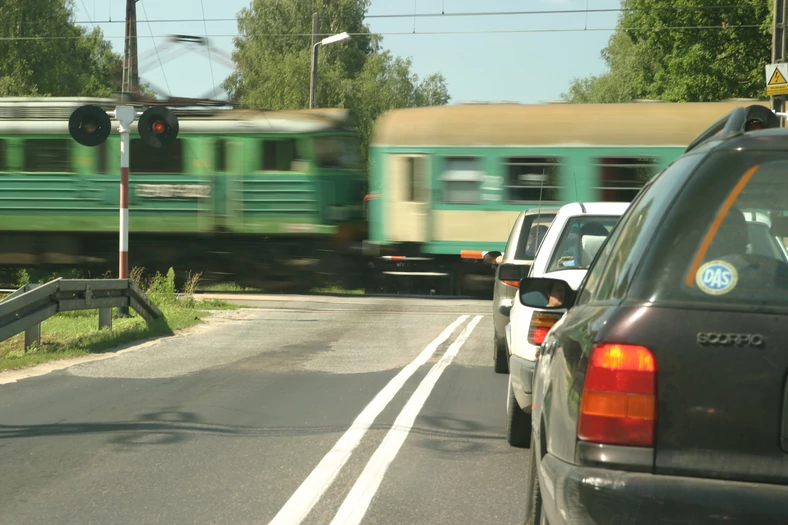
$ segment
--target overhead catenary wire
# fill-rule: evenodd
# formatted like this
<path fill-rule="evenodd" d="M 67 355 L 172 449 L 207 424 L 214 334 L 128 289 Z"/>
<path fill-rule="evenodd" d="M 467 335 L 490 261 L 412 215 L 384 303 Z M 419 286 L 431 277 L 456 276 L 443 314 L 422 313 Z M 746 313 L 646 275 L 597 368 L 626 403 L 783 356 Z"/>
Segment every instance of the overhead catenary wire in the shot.
<path fill-rule="evenodd" d="M 623 29 L 627 32 L 649 32 L 704 30 L 759 29 L 761 24 L 741 24 L 743 25 L 683 26 L 673 26 L 630 28 L 560 28 L 503 30 L 453 31 L 440 31 L 370 32 L 348 33 L 350 36 L 357 37 L 384 36 L 420 36 L 443 35 L 519 34 L 540 33 L 595 32 L 611 32 Z M 207 36 L 211 38 L 234 38 L 242 36 L 246 38 L 265 37 L 279 38 L 286 37 L 311 37 L 313 33 L 284 33 L 250 34 L 230 33 L 232 34 L 212 34 Z M 31 40 L 66 40 L 84 38 L 79 36 L 32 36 L 30 37 L 0 37 L 0 41 Z M 169 34 L 145 36 L 139 36 L 136 38 L 169 38 Z M 124 36 L 105 36 L 104 39 L 124 39 Z M 318 36 L 322 37 L 331 36 L 331 33 L 319 33 Z"/>
<path fill-rule="evenodd" d="M 412 13 L 366 14 L 363 19 L 428 18 L 471 17 L 552 15 L 575 14 L 595 14 L 633 12 L 663 12 L 714 11 L 730 9 L 754 9 L 759 6 L 752 4 L 748 5 L 732 4 L 731 5 L 677 6 L 664 7 L 624 8 L 545 10 L 489 11 L 481 12 L 431 13 Z M 144 20 L 144 22 L 159 23 L 237 22 L 239 18 L 193 18 L 191 19 L 156 19 Z M 311 15 L 305 16 L 279 17 L 272 17 L 271 20 L 280 20 L 311 19 Z M 124 23 L 123 20 L 111 20 L 103 21 L 93 20 L 94 23 L 104 24 L 115 23 Z M 349 17 L 325 17 L 329 20 L 340 21 Z M 78 21 L 74 23 L 82 24 L 89 23 L 85 21 Z"/>

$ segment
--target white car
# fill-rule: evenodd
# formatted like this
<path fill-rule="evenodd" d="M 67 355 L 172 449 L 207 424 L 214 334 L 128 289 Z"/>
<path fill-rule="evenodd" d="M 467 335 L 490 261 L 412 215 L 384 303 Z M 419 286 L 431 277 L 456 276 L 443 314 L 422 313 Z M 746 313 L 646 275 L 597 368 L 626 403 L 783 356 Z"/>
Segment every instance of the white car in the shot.
<path fill-rule="evenodd" d="M 584 203 L 574 202 L 561 207 L 549 228 L 536 254 L 528 277 L 556 277 L 569 283 L 573 290 L 577 290 L 596 254 L 610 232 L 629 206 L 627 202 L 610 202 Z M 540 310 L 524 306 L 520 301 L 519 290 L 514 299 L 506 331 L 506 340 L 509 353 L 509 383 L 507 397 L 507 442 L 513 446 L 530 447 L 531 426 L 532 380 L 538 350 L 548 332 L 561 317 L 563 312 Z"/>

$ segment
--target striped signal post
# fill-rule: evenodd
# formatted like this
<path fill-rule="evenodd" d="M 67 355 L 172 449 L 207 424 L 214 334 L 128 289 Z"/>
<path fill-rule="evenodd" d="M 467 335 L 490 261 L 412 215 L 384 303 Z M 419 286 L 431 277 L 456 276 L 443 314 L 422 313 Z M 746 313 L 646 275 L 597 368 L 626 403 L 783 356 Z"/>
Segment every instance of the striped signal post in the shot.
<path fill-rule="evenodd" d="M 115 110 L 115 118 L 119 121 L 120 145 L 120 172 L 119 225 L 119 279 L 129 279 L 128 255 L 129 247 L 129 212 L 128 208 L 130 149 L 130 136 L 131 126 L 134 120 L 136 112 L 134 106 L 117 106 Z M 118 311 L 118 317 L 126 317 L 130 316 L 128 307 L 120 307 Z"/>

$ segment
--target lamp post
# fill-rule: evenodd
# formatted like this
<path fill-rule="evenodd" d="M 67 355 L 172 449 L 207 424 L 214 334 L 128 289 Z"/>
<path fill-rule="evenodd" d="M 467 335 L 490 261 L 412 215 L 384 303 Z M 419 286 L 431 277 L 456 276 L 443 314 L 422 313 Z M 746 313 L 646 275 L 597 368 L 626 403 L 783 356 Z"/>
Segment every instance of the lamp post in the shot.
<path fill-rule="evenodd" d="M 317 62 L 318 47 L 321 45 L 326 45 L 351 38 L 346 31 L 345 32 L 327 37 L 314 45 L 312 51 L 311 75 L 310 84 L 310 93 L 309 108 L 313 110 L 316 106 Z"/>

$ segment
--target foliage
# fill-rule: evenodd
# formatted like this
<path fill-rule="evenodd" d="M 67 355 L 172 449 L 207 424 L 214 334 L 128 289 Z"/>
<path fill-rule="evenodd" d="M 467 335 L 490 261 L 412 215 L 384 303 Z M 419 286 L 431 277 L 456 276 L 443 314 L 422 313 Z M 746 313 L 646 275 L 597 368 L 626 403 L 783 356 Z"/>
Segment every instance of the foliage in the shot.
<path fill-rule="evenodd" d="M 622 12 L 617 27 L 602 55 L 609 69 L 601 75 L 574 80 L 562 98 L 577 103 L 601 103 L 628 102 L 637 99 L 655 99 L 675 102 L 688 101 L 712 101 L 730 98 L 765 98 L 764 67 L 771 60 L 771 3 L 760 0 L 742 0 L 736 3 L 725 0 L 622 0 Z"/>
<path fill-rule="evenodd" d="M 236 71 L 223 83 L 232 101 L 244 107 L 259 109 L 299 109 L 308 107 L 311 63 L 312 12 L 319 13 L 319 40 L 330 34 L 349 32 L 352 39 L 318 48 L 317 107 L 346 107 L 352 110 L 362 136 L 364 157 L 374 121 L 383 112 L 392 108 L 446 104 L 450 99 L 444 76 L 434 73 L 422 80 L 411 72 L 411 60 L 391 56 L 390 52 L 381 50 L 379 36 L 371 34 L 363 21 L 370 0 L 253 0 L 250 7 L 241 11 L 238 19 L 239 37 L 235 39 L 234 60 L 237 66 Z"/>
<path fill-rule="evenodd" d="M 74 23 L 74 0 L 2 0 L 0 4 L 0 38 L 12 38 L 16 40 L 0 40 L 0 96 L 74 96 L 107 97 L 121 90 L 122 72 L 122 56 L 114 52 L 99 27 L 89 30 Z M 151 90 L 143 84 L 139 90 L 150 96 Z"/>

